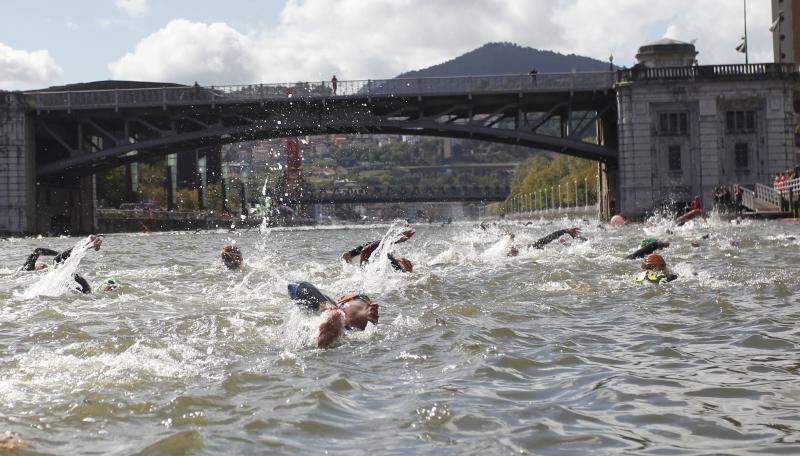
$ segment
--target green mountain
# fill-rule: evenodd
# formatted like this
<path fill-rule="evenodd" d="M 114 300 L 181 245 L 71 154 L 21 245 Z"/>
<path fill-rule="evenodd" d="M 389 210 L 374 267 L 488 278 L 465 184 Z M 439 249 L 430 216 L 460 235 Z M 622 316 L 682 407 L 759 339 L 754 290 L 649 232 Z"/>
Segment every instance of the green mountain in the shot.
<path fill-rule="evenodd" d="M 577 71 L 604 71 L 609 69 L 609 63 L 587 57 L 572 54 L 566 55 L 550 51 L 543 51 L 528 47 L 524 47 L 511 43 L 490 43 L 446 62 L 422 69 L 401 74 L 397 78 L 437 77 L 472 76 L 506 74 L 526 74 L 534 69 L 541 73 L 549 73 Z"/>

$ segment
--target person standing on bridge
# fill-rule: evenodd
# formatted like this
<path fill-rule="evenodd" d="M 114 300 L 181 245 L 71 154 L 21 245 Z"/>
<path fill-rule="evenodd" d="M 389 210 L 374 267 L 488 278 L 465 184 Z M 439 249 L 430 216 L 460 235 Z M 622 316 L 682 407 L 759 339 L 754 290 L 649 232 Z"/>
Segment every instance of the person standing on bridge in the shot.
<path fill-rule="evenodd" d="M 333 75 L 330 82 L 331 82 L 331 87 L 334 95 L 338 94 L 337 93 L 338 80 L 336 76 L 337 75 Z"/>
<path fill-rule="evenodd" d="M 533 85 L 536 85 L 537 84 L 537 80 L 538 70 L 535 68 L 533 68 L 529 73 L 529 74 L 531 77 L 531 78 Z"/>

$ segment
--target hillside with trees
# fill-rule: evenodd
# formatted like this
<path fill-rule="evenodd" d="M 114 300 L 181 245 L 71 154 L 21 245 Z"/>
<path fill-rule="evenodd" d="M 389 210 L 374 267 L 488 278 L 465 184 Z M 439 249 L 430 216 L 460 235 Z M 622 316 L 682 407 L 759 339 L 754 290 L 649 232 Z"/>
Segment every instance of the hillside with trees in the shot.
<path fill-rule="evenodd" d="M 422 69 L 401 74 L 398 78 L 473 76 L 505 74 L 526 74 L 534 68 L 541 73 L 600 71 L 608 71 L 609 63 L 587 57 L 572 54 L 566 55 L 550 51 L 539 50 L 505 42 L 488 43 L 488 44 L 446 62 Z"/>

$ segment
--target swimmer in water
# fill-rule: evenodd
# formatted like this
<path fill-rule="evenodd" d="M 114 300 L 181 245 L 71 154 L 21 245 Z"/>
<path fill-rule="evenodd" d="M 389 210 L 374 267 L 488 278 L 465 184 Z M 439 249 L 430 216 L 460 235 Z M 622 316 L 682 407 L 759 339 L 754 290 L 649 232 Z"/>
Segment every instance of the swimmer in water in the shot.
<path fill-rule="evenodd" d="M 577 227 L 573 227 L 556 231 L 532 243 L 527 246 L 528 249 L 542 249 L 547 245 L 567 234 L 571 236 L 571 238 L 576 238 L 585 242 L 587 239 L 580 235 L 580 229 Z M 513 232 L 507 230 L 506 234 L 509 238 L 511 243 L 507 252 L 507 256 L 511 257 L 518 256 L 519 252 L 518 248 L 513 243 L 515 236 Z M 567 243 L 564 240 L 562 244 Z"/>
<path fill-rule="evenodd" d="M 569 235 L 572 238 L 576 238 L 582 241 L 588 240 L 581 235 L 580 228 L 576 227 L 571 228 L 563 229 L 554 232 L 540 239 L 535 242 L 528 245 L 528 249 L 543 249 L 547 245 L 565 235 Z"/>
<path fill-rule="evenodd" d="M 118 280 L 112 277 L 110 277 L 103 280 L 99 286 L 97 287 L 98 291 L 108 292 L 117 291 L 121 288 L 120 287 Z"/>
<path fill-rule="evenodd" d="M 388 253 L 387 256 L 393 269 L 403 272 L 413 272 L 413 265 L 411 261 L 406 258 L 392 253 Z"/>
<path fill-rule="evenodd" d="M 669 247 L 670 243 L 665 241 L 661 241 L 654 237 L 646 237 L 641 241 L 639 249 L 624 258 L 627 260 L 631 260 L 636 259 L 643 258 L 648 255 L 654 253 L 655 251 Z"/>
<path fill-rule="evenodd" d="M 333 344 L 346 330 L 365 330 L 368 323 L 377 325 L 379 317 L 379 305 L 374 303 L 368 296 L 358 293 L 345 294 L 334 301 L 320 291 L 313 285 L 307 282 L 295 282 L 288 285 L 289 296 L 297 304 L 311 311 L 322 313 L 323 320 L 320 325 L 317 346 L 321 348 L 326 348 Z"/>
<path fill-rule="evenodd" d="M 679 277 L 675 274 L 668 272 L 665 261 L 659 254 L 649 254 L 641 261 L 641 271 L 635 278 L 635 282 L 645 282 L 657 284 L 663 280 L 665 282 L 672 282 Z"/>
<path fill-rule="evenodd" d="M 33 253 L 29 255 L 21 269 L 23 271 L 29 271 L 42 270 L 48 267 L 47 263 L 37 261 L 41 255 L 55 256 L 52 264 L 58 265 L 67 260 L 71 256 L 73 248 L 71 248 L 59 253 L 53 250 L 45 248 L 36 248 Z M 85 294 L 91 293 L 91 287 L 87 281 L 81 276 L 76 273 L 73 278 L 81 288 L 78 290 Z M 96 235 L 94 234 L 89 237 L 87 245 L 91 244 L 95 251 L 99 251 L 102 244 L 103 234 Z"/>
<path fill-rule="evenodd" d="M 226 244 L 222 249 L 220 256 L 224 264 L 228 269 L 233 270 L 239 269 L 243 262 L 243 259 L 241 251 L 237 246 L 230 244 Z"/>
<path fill-rule="evenodd" d="M 359 256 L 361 265 L 368 262 L 372 254 L 380 245 L 381 241 L 377 240 L 362 245 L 355 248 L 342 254 L 341 258 L 349 264 L 354 257 Z M 413 266 L 409 260 L 403 257 L 389 253 L 387 255 L 393 268 L 400 271 L 407 272 L 412 272 Z M 397 244 L 405 242 L 415 235 L 415 230 L 411 229 L 407 229 L 401 233 L 397 240 L 392 243 Z"/>

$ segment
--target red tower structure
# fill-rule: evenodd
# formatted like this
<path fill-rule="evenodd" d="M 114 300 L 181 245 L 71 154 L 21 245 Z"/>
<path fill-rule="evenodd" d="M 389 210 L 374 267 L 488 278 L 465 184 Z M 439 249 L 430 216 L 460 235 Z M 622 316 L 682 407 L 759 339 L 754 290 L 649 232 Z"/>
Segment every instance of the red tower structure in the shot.
<path fill-rule="evenodd" d="M 287 153 L 287 162 L 284 174 L 284 197 L 290 201 L 303 195 L 304 187 L 305 183 L 303 174 L 300 142 L 296 137 L 291 137 L 287 139 L 286 147 Z"/>

